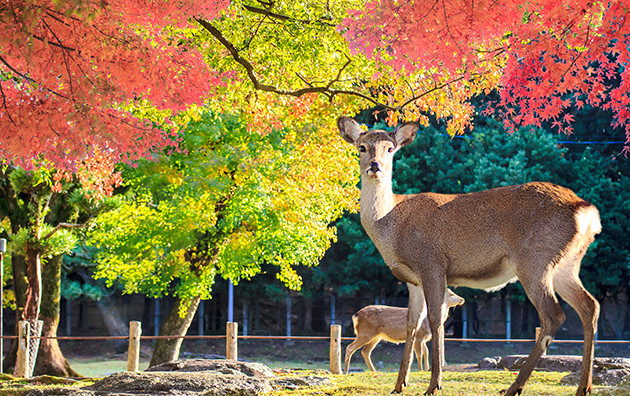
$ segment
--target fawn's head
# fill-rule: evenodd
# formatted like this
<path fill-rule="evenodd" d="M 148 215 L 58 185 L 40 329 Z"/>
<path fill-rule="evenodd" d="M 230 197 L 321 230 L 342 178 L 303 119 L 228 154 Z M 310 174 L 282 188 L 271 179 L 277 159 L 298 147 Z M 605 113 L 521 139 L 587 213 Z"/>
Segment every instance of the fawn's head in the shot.
<path fill-rule="evenodd" d="M 449 308 L 464 304 L 465 300 L 465 299 L 458 295 L 454 293 L 454 292 L 447 288 L 447 294 L 446 301 L 448 308 Z"/>
<path fill-rule="evenodd" d="M 393 156 L 398 149 L 413 142 L 418 128 L 418 124 L 414 122 L 408 122 L 401 125 L 393 132 L 389 132 L 382 130 L 377 130 L 363 131 L 357 122 L 351 118 L 347 117 L 339 117 L 337 122 L 341 135 L 347 142 L 356 146 L 359 151 L 360 157 L 360 165 L 361 175 L 365 175 L 373 179 L 379 179 L 391 174 L 392 170 Z"/>

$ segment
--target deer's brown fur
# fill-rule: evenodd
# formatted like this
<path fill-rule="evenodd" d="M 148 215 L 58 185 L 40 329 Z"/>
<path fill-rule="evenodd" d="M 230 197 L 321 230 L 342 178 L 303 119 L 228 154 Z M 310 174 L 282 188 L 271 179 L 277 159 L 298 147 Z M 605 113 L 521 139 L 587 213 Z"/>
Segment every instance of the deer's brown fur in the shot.
<path fill-rule="evenodd" d="M 569 189 L 548 183 L 536 182 L 466 194 L 445 194 L 427 193 L 408 195 L 397 195 L 392 193 L 392 171 L 393 155 L 397 150 L 413 141 L 418 127 L 416 123 L 405 123 L 392 133 L 380 130 L 364 132 L 352 118 L 340 117 L 338 124 L 342 137 L 360 150 L 361 192 L 361 222 L 394 275 L 408 284 L 410 293 L 406 342 L 395 391 L 402 392 L 408 380 L 413 343 L 418 323 L 425 306 L 433 338 L 431 362 L 431 380 L 426 393 L 433 394 L 441 387 L 443 326 L 441 320 L 445 309 L 446 285 L 463 286 L 492 290 L 519 279 L 541 319 L 541 333 L 516 379 L 505 393 L 510 396 L 520 393 L 540 357 L 566 317 L 557 300 L 556 293 L 577 311 L 584 328 L 584 345 L 581 378 L 576 395 L 582 396 L 590 392 L 592 385 L 592 367 L 594 351 L 594 337 L 600 304 L 584 289 L 578 275 L 581 261 L 594 236 L 601 231 L 599 215 L 595 206 L 581 199 Z"/>

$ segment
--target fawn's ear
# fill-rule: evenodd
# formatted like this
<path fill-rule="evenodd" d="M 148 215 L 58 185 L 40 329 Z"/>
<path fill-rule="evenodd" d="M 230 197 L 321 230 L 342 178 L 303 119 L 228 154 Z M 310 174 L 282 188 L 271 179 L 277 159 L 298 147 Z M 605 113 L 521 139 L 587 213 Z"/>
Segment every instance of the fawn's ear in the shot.
<path fill-rule="evenodd" d="M 356 144 L 360 134 L 364 132 L 359 125 L 354 119 L 347 117 L 342 116 L 337 119 L 337 124 L 342 137 L 346 141 L 351 144 Z"/>
<path fill-rule="evenodd" d="M 393 136 L 399 147 L 402 147 L 412 143 L 415 138 L 416 134 L 418 130 L 419 126 L 416 122 L 406 122 L 401 125 L 393 132 Z"/>

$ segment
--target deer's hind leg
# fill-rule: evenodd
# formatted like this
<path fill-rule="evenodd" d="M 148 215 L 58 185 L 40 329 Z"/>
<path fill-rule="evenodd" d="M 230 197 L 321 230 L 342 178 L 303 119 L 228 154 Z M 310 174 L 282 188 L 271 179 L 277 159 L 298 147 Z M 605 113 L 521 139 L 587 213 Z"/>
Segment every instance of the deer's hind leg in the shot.
<path fill-rule="evenodd" d="M 371 340 L 363 338 L 357 336 L 354 341 L 347 346 L 346 349 L 344 361 L 344 374 L 347 374 L 349 370 L 349 366 L 351 358 L 355 351 L 367 344 Z M 367 359 L 366 362 L 367 364 Z"/>
<path fill-rule="evenodd" d="M 521 393 L 524 386 L 540 358 L 550 344 L 553 338 L 565 319 L 565 315 L 556 297 L 552 282 L 554 267 L 551 259 L 545 263 L 546 259 L 540 258 L 537 260 L 530 260 L 528 266 L 522 266 L 522 272 L 517 272 L 518 277 L 522 284 L 530 300 L 537 310 L 540 318 L 541 326 L 540 334 L 525 363 L 522 367 L 514 383 L 509 387 L 505 393 L 506 396 L 512 396 Z"/>
<path fill-rule="evenodd" d="M 366 344 L 363 348 L 361 352 L 362 355 L 366 364 L 372 372 L 376 372 L 376 370 L 371 360 L 371 354 L 373 350 L 376 346 L 381 340 L 381 338 L 375 338 Z"/>
<path fill-rule="evenodd" d="M 592 386 L 592 369 L 594 357 L 594 340 L 599 312 L 599 304 L 596 300 L 583 286 L 578 276 L 580 262 L 582 257 L 578 255 L 577 259 L 568 260 L 560 263 L 560 266 L 554 277 L 553 282 L 554 286 L 560 297 L 576 310 L 581 320 L 584 331 L 584 341 L 580 383 L 576 393 L 577 396 L 583 396 L 591 392 Z"/>

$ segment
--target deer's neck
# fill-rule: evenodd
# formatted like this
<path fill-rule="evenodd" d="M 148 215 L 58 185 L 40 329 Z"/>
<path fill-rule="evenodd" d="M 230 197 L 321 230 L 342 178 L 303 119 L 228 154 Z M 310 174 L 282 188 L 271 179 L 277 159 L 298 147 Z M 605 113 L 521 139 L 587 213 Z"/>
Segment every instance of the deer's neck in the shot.
<path fill-rule="evenodd" d="M 360 208 L 361 222 L 366 229 L 373 229 L 376 222 L 388 214 L 394 208 L 395 204 L 394 196 L 392 190 L 392 183 L 391 178 L 379 179 L 375 180 L 367 177 L 362 177 Z"/>

